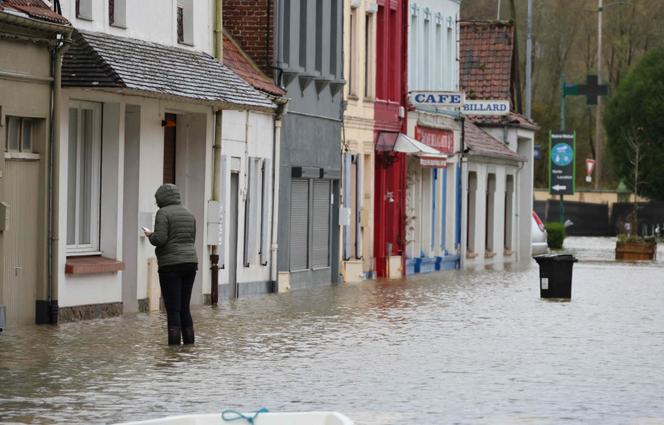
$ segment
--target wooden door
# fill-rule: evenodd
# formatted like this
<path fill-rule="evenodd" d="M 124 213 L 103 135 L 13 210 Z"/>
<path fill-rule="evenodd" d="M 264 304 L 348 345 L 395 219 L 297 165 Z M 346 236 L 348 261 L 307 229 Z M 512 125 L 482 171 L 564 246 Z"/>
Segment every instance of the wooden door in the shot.
<path fill-rule="evenodd" d="M 36 301 L 39 275 L 38 269 L 42 251 L 38 242 L 44 238 L 40 235 L 39 216 L 40 218 L 39 183 L 40 160 L 35 154 L 32 159 L 6 159 L 5 191 L 7 203 L 9 207 L 8 213 L 9 219 L 7 228 L 4 233 L 5 249 L 3 285 L 2 284 L 3 296 L 7 309 L 7 322 L 9 326 L 22 325 L 35 323 L 35 305 Z"/>

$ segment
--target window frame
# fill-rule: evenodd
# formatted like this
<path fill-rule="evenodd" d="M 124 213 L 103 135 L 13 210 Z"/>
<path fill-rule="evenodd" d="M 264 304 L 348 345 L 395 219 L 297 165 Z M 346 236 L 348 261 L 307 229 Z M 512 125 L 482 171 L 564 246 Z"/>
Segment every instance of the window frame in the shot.
<path fill-rule="evenodd" d="M 34 141 L 35 127 L 36 122 L 35 118 L 10 115 L 7 115 L 6 118 L 5 153 L 10 154 L 33 154 L 35 153 L 34 149 L 35 145 Z M 18 149 L 10 149 L 10 131 L 11 127 L 10 120 L 18 120 Z M 28 151 L 24 150 L 24 140 L 26 124 L 29 124 L 30 134 L 30 147 Z"/>
<path fill-rule="evenodd" d="M 76 144 L 76 177 L 74 223 L 74 237 L 75 243 L 69 244 L 69 210 L 67 214 L 67 224 L 65 235 L 66 255 L 91 255 L 100 253 L 101 203 L 101 192 L 102 120 L 102 104 L 88 101 L 71 101 L 68 108 L 70 115 L 74 109 L 77 113 Z M 79 178 L 83 164 L 81 155 L 83 126 L 82 110 L 92 110 L 92 136 L 91 157 L 93 162 L 91 166 L 91 186 L 90 221 L 90 243 L 79 243 L 80 221 L 80 191 Z M 68 164 L 73 160 L 69 156 L 70 144 L 73 142 L 68 137 L 67 146 Z M 71 189 L 69 185 L 69 165 L 67 171 L 67 197 Z"/>

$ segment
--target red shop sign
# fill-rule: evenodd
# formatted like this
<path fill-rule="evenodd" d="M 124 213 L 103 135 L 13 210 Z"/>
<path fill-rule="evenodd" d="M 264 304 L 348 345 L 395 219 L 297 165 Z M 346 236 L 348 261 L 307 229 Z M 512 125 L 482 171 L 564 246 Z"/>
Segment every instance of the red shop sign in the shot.
<path fill-rule="evenodd" d="M 415 138 L 421 142 L 440 151 L 440 152 L 449 154 L 453 153 L 454 147 L 454 135 L 452 130 L 435 129 L 417 126 L 415 130 Z"/>

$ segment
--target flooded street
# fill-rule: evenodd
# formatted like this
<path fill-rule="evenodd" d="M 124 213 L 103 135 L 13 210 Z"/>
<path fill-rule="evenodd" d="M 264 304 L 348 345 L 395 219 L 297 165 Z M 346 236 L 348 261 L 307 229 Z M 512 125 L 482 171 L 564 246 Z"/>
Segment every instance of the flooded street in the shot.
<path fill-rule="evenodd" d="M 537 264 L 518 270 L 459 271 L 422 275 L 404 281 L 374 282 L 242 299 L 213 308 L 200 306 L 193 311 L 198 340 L 194 348 L 167 348 L 164 316 L 157 314 L 10 330 L 0 334 L 0 422 L 43 423 L 110 423 L 183 413 L 218 412 L 226 408 L 256 410 L 264 405 L 273 411 L 338 410 L 359 424 L 552 424 L 664 424 L 664 253 L 660 251 L 660 262 L 635 265 L 612 262 L 614 240 L 605 238 L 570 238 L 564 243 L 580 260 L 574 270 L 572 302 L 550 302 L 539 299 Z"/>

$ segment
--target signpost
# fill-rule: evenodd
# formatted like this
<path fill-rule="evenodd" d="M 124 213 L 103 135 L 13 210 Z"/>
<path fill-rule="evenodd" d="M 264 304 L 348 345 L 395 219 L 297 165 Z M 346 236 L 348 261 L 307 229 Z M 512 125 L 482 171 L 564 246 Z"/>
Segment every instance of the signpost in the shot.
<path fill-rule="evenodd" d="M 555 195 L 573 195 L 575 191 L 575 132 L 550 132 L 549 137 L 549 150 L 550 154 L 549 169 L 549 186 L 550 194 Z"/>
<path fill-rule="evenodd" d="M 553 195 L 560 195 L 560 215 L 561 223 L 564 223 L 564 195 L 573 195 L 575 192 L 575 165 L 576 161 L 575 154 L 575 132 L 558 132 L 554 133 L 550 131 L 549 136 L 549 192 Z"/>

